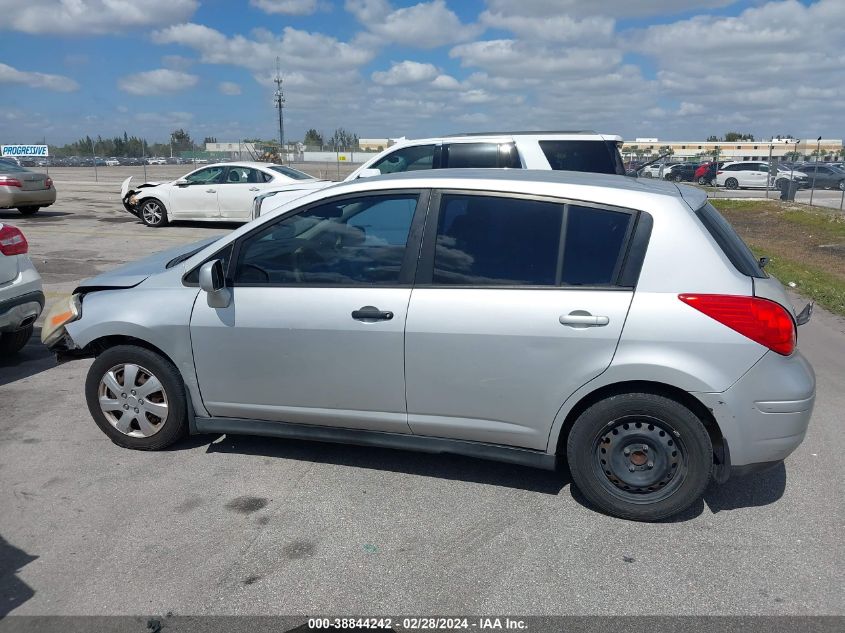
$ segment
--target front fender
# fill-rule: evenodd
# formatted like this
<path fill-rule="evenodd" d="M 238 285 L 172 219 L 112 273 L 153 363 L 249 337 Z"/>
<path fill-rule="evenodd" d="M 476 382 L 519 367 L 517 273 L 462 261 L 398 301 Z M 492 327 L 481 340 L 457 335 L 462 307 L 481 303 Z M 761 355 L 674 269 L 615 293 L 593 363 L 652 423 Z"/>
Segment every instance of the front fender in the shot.
<path fill-rule="evenodd" d="M 199 289 L 190 287 L 153 287 L 140 286 L 124 289 L 95 291 L 82 296 L 82 318 L 67 325 L 65 329 L 76 347 L 84 349 L 96 342 L 111 337 L 137 339 L 155 347 L 170 359 L 179 371 L 189 392 L 197 415 L 208 415 L 203 406 L 194 368 L 193 357 L 190 339 L 190 317 Z"/>

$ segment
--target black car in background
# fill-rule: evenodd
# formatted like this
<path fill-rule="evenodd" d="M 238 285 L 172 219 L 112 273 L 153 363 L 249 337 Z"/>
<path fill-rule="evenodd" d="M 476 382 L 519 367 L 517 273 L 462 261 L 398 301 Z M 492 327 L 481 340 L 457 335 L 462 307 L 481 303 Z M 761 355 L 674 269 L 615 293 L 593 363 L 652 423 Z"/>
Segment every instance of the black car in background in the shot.
<path fill-rule="evenodd" d="M 807 184 L 816 188 L 825 188 L 845 190 L 845 171 L 835 166 L 831 165 L 809 163 L 795 169 L 807 174 Z"/>
<path fill-rule="evenodd" d="M 664 173 L 664 179 L 677 182 L 692 182 L 698 165 L 697 163 L 679 163 L 681 164 L 672 165 L 668 173 Z"/>

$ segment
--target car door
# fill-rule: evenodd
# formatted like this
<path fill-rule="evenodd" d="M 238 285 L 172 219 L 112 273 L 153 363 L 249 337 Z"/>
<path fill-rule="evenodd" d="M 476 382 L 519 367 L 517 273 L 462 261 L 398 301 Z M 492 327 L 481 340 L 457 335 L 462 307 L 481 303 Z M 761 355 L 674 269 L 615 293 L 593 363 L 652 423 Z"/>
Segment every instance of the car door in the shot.
<path fill-rule="evenodd" d="M 221 220 L 246 221 L 251 219 L 253 199 L 266 188 L 263 172 L 250 167 L 231 165 L 228 169 L 218 189 L 218 203 Z"/>
<path fill-rule="evenodd" d="M 769 171 L 769 166 L 764 163 L 754 163 L 750 165 L 751 169 L 749 173 L 751 180 L 750 186 L 757 188 L 764 188 L 768 185 Z"/>
<path fill-rule="evenodd" d="M 193 172 L 187 175 L 180 184 L 171 184 L 169 193 L 170 201 L 168 212 L 172 219 L 215 219 L 219 217 L 218 198 L 218 189 L 225 173 L 225 166 L 211 166 Z"/>
<path fill-rule="evenodd" d="M 554 416 L 569 395 L 609 367 L 633 294 L 632 284 L 621 283 L 622 260 L 637 214 L 628 211 L 502 194 L 447 192 L 433 197 L 417 279 L 409 304 L 405 338 L 408 420 L 414 434 L 478 441 L 545 450 Z"/>
<path fill-rule="evenodd" d="M 405 399 L 404 328 L 427 194 L 420 191 L 399 191 L 387 193 L 353 195 L 320 202 L 262 224 L 237 241 L 228 260 L 226 274 L 232 297 L 227 308 L 210 308 L 203 292 L 198 296 L 191 319 L 191 337 L 198 380 L 205 407 L 214 416 L 243 418 L 408 433 Z"/>

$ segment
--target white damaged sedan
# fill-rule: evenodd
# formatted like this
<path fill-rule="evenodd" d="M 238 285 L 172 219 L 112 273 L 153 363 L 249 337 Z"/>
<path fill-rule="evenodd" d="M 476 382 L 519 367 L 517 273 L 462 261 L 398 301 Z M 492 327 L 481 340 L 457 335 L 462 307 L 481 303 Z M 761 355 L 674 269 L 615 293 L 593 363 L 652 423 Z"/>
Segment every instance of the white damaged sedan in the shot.
<path fill-rule="evenodd" d="M 253 219 L 253 201 L 256 196 L 270 192 L 274 192 L 285 201 L 293 200 L 310 192 L 335 184 L 330 181 L 317 179 L 305 173 L 290 167 L 269 163 L 240 162 L 206 165 L 172 182 L 156 183 L 145 183 L 133 189 L 130 185 L 132 176 L 122 183 L 121 196 L 125 209 L 135 215 L 146 225 L 154 227 L 165 226 L 168 222 L 181 220 L 200 221 L 245 222 Z"/>

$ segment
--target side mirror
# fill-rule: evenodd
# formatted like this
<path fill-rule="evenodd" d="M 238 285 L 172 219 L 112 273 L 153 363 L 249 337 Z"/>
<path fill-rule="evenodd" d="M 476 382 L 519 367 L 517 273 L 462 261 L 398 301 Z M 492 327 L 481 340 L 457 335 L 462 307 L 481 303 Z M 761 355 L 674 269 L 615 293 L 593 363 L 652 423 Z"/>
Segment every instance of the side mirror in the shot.
<path fill-rule="evenodd" d="M 361 169 L 358 174 L 357 178 L 364 178 L 382 175 L 380 169 L 371 168 Z"/>
<path fill-rule="evenodd" d="M 184 179 L 178 179 L 173 183 L 177 186 L 182 187 L 187 186 L 191 183 L 188 180 Z"/>
<path fill-rule="evenodd" d="M 201 289 L 207 293 L 207 300 L 209 307 L 216 308 L 225 308 L 230 304 L 231 298 L 231 292 L 225 286 L 225 277 L 221 260 L 212 260 L 202 265 L 199 272 L 199 285 Z"/>

